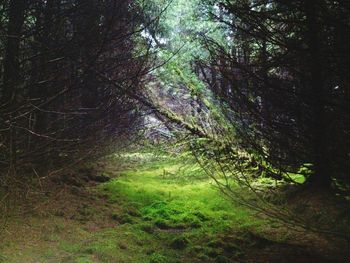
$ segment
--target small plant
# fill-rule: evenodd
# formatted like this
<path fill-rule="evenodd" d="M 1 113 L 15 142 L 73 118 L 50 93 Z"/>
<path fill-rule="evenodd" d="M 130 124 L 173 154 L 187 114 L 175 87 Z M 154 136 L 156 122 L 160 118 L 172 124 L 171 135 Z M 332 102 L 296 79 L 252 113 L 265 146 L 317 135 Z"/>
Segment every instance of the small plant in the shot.
<path fill-rule="evenodd" d="M 168 262 L 168 261 L 167 257 L 164 256 L 158 253 L 153 253 L 151 256 L 151 257 L 149 262 L 152 263 L 164 263 Z"/>
<path fill-rule="evenodd" d="M 306 177 L 306 178 L 312 175 L 313 171 L 313 164 L 309 163 L 304 163 L 306 164 L 303 164 L 300 168 L 298 172 L 298 174 L 300 174 Z"/>

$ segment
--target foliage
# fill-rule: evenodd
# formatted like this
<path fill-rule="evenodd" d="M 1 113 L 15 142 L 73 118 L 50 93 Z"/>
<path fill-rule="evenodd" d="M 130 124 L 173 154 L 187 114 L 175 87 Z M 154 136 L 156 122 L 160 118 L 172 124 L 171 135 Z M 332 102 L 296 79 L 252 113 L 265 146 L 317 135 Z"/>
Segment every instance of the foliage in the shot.
<path fill-rule="evenodd" d="M 150 41 L 157 37 L 162 42 L 153 45 L 158 63 L 167 63 L 151 74 L 147 87 L 146 96 L 157 111 L 156 115 L 182 142 L 186 141 L 188 147 L 207 174 L 217 183 L 221 190 L 233 199 L 288 223 L 308 228 L 308 219 L 298 215 L 288 208 L 280 196 L 289 191 L 296 192 L 305 190 L 324 189 L 325 197 L 332 187 L 343 192 L 343 197 L 347 196 L 345 188 L 349 168 L 347 152 L 349 147 L 349 113 L 345 96 L 348 85 L 347 76 L 340 72 L 341 65 L 348 69 L 350 64 L 347 56 L 342 62 L 326 54 L 342 54 L 343 43 L 337 39 L 340 32 L 349 33 L 349 27 L 342 19 L 349 13 L 345 3 L 325 1 L 319 4 L 314 1 L 288 3 L 277 1 L 198 1 L 188 2 L 177 0 L 170 3 L 165 12 L 159 19 L 159 29 L 143 36 Z M 253 201 L 245 196 L 247 190 L 257 197 Z M 342 29 L 336 30 L 332 25 L 338 25 Z M 318 228 L 316 220 L 312 227 Z M 331 123 L 339 128 L 332 129 Z M 330 21 L 331 16 L 338 17 Z"/>
<path fill-rule="evenodd" d="M 339 32 L 333 28 L 333 24 L 342 25 L 342 33 L 349 32 L 349 26 L 344 26 L 341 17 L 347 12 L 344 4 L 327 1 L 316 2 L 311 0 L 306 3 L 299 1 L 293 4 L 288 4 L 277 1 L 268 2 L 242 1 L 215 1 L 218 9 L 208 12 L 214 20 L 229 27 L 225 37 L 233 43 L 231 49 L 210 37 L 204 40 L 211 55 L 210 61 L 204 62 L 208 71 L 215 71 L 221 79 L 214 84 L 213 79 L 210 86 L 215 94 L 226 103 L 228 109 L 225 113 L 227 118 L 235 127 L 244 149 L 283 171 L 296 171 L 305 163 L 312 163 L 313 173 L 307 173 L 307 182 L 317 182 L 324 185 L 331 185 L 331 177 L 345 179 L 348 170 L 344 145 L 348 145 L 349 139 L 347 135 L 349 113 L 342 109 L 347 104 L 339 95 L 347 89 L 346 77 L 336 69 L 340 67 L 349 68 L 349 60 L 337 61 L 326 54 L 339 52 L 344 44 L 336 40 Z M 337 14 L 340 16 L 331 23 L 328 18 Z M 343 90 L 340 91 L 336 83 L 343 83 Z M 339 127 L 335 130 L 330 128 L 330 122 Z M 339 156 L 336 160 L 332 156 Z M 320 74 L 325 76 L 320 78 Z"/>
<path fill-rule="evenodd" d="M 347 84 L 345 75 L 337 70 L 342 65 L 349 67 L 347 58 L 341 62 L 327 56 L 326 53 L 341 52 L 344 43 L 337 41 L 338 32 L 347 32 L 350 28 L 341 21 L 346 12 L 346 5 L 322 0 L 321 9 L 316 2 L 288 4 L 277 1 L 187 1 L 177 0 L 170 3 L 165 13 L 159 20 L 160 27 L 151 37 L 156 38 L 158 33 L 163 43 L 157 46 L 157 60 L 168 62 L 155 73 L 155 84 L 149 83 L 148 95 L 151 100 L 162 98 L 161 103 L 155 103 L 156 106 L 172 112 L 176 122 L 190 123 L 201 131 L 200 137 L 204 137 L 220 148 L 223 145 L 238 156 L 243 152 L 262 167 L 262 176 L 273 173 L 275 178 L 288 179 L 288 174 L 297 173 L 299 168 L 305 163 L 311 163 L 312 171 L 304 174 L 307 183 L 314 182 L 329 186 L 333 177 L 339 180 L 346 180 L 347 168 L 346 145 L 348 145 L 348 113 L 346 103 L 339 95 L 345 92 Z M 333 133 L 327 125 L 331 120 L 339 128 Z M 327 18 L 339 13 L 339 19 L 330 22 Z M 318 77 L 321 72 L 332 72 L 322 79 Z M 334 30 L 332 23 L 342 26 L 340 31 Z M 339 159 L 331 158 L 331 150 Z M 339 88 L 338 82 L 343 84 L 343 90 Z M 319 13 L 322 19 L 315 19 Z M 331 38 L 323 37 L 329 34 Z M 210 148 L 203 150 L 210 152 Z"/>
<path fill-rule="evenodd" d="M 147 231 L 188 231 L 188 233 L 167 241 L 170 246 L 191 250 L 198 239 L 203 239 L 204 233 L 212 235 L 228 230 L 228 225 L 247 216 L 237 202 L 291 225 L 331 233 L 330 229 L 316 228 L 325 216 L 315 212 L 311 217 L 299 211 L 308 206 L 308 201 L 293 208 L 284 196 L 291 192 L 303 198 L 303 193 L 321 189 L 326 198 L 335 188 L 344 199 L 348 198 L 350 165 L 349 158 L 350 141 L 349 78 L 350 59 L 347 51 L 350 42 L 342 36 L 350 35 L 349 6 L 343 1 L 316 0 L 304 1 L 211 0 L 136 0 L 17 1 L 9 0 L 0 4 L 0 109 L 0 185 L 7 181 L 1 175 L 28 174 L 48 178 L 52 175 L 46 168 L 65 168 L 69 164 L 124 147 L 145 134 L 156 141 L 163 136 L 176 158 L 171 160 L 165 155 L 130 153 L 121 156 L 129 161 L 144 164 L 139 171 L 126 171 L 120 178 L 102 186 L 111 202 L 132 203 L 134 210 L 124 207 L 125 213 L 112 213 L 112 219 L 133 233 L 133 239 L 141 232 L 145 241 L 150 240 Z M 88 249 L 107 261 L 114 257 L 116 243 L 110 238 L 115 232 L 106 230 Z M 212 185 L 237 203 L 233 204 L 222 199 Z M 163 261 L 163 255 L 151 252 L 154 261 Z M 64 249 L 80 253 L 79 248 L 63 244 Z M 81 218 L 94 212 L 84 209 Z M 142 222 L 142 226 L 129 226 L 135 222 Z M 78 261 L 91 260 L 83 255 Z"/>
<path fill-rule="evenodd" d="M 103 1 L 90 0 L 86 1 L 30 1 L 6 1 L 0 4 L 1 35 L 0 40 L 1 59 L 0 90 L 1 109 L 0 114 L 0 167 L 6 175 L 8 169 L 12 174 L 17 170 L 26 173 L 44 173 L 46 169 L 53 169 L 73 162 L 90 155 L 102 155 L 107 146 L 121 147 L 136 136 L 142 123 L 140 116 L 140 106 L 131 95 L 142 89 L 141 79 L 148 67 L 147 45 L 137 33 L 143 21 L 142 11 L 139 6 L 132 2 L 115 0 Z M 92 145 L 100 150 L 92 149 Z"/>
<path fill-rule="evenodd" d="M 117 173 L 111 181 L 100 185 L 89 184 L 86 189 L 65 185 L 65 192 L 60 188 L 52 195 L 54 200 L 47 203 L 49 197 L 40 195 L 37 204 L 32 204 L 35 209 L 33 213 L 27 213 L 26 217 L 13 216 L 8 218 L 7 230 L 2 237 L 1 254 L 7 257 L 5 262 L 47 262 L 56 261 L 72 263 L 77 262 L 112 262 L 116 261 L 135 262 L 229 262 L 240 260 L 250 262 L 256 262 L 264 252 L 264 259 L 285 258 L 287 254 L 295 261 L 297 255 L 297 261 L 317 259 L 318 263 L 326 260 L 310 250 L 310 245 L 320 246 L 319 251 L 329 244 L 320 237 L 285 228 L 273 221 L 228 200 L 219 192 L 215 184 L 209 178 L 195 177 L 191 182 L 186 179 L 188 170 L 182 169 L 175 180 L 164 176 L 164 170 L 176 175 L 183 164 L 184 158 L 164 157 L 157 159 L 153 154 L 134 153 L 130 160 L 130 154 L 118 156 L 113 155 L 103 161 L 105 173 L 114 174 L 116 169 L 123 174 Z M 328 209 L 328 220 L 335 220 L 330 214 Z M 313 221 L 321 215 L 313 213 Z M 335 258 L 341 258 L 341 254 L 334 252 Z M 38 209 L 38 205 L 46 205 L 45 209 Z M 191 159 L 187 164 L 198 165 Z M 306 207 L 300 202 L 300 208 Z M 301 208 L 298 213 L 304 213 Z M 302 247 L 307 245 L 307 251 Z"/>

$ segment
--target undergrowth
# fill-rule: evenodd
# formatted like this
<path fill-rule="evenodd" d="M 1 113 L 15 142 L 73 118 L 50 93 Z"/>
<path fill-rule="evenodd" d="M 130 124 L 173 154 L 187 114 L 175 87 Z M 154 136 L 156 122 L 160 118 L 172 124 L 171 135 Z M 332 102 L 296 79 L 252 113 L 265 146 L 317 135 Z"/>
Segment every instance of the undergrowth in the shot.
<path fill-rule="evenodd" d="M 117 203 L 122 206 L 124 211 L 123 215 L 114 215 L 114 218 L 122 224 L 132 224 L 134 232 L 140 230 L 153 237 L 157 238 L 167 245 L 168 249 L 151 254 L 150 262 L 171 262 L 172 252 L 178 255 L 174 258 L 185 257 L 189 255 L 196 258 L 197 262 L 215 260 L 219 257 L 224 261 L 225 255 L 230 257 L 241 253 L 238 247 L 226 249 L 225 254 L 221 245 L 213 246 L 213 242 L 220 243 L 220 234 L 234 231 L 238 238 L 246 229 L 254 227 L 258 228 L 263 222 L 253 217 L 251 213 L 242 207 L 235 205 L 223 197 L 218 190 L 214 182 L 209 179 L 194 163 L 183 163 L 180 158 L 168 158 L 150 162 L 144 162 L 142 166 L 136 169 L 131 169 L 122 173 L 120 177 L 110 182 L 100 186 L 100 191 L 107 195 L 110 201 Z M 175 261 L 174 262 L 186 262 L 186 261 Z M 178 253 L 179 249 L 183 253 Z"/>
<path fill-rule="evenodd" d="M 66 197 L 57 196 L 57 202 L 52 211 L 42 210 L 44 217 L 35 214 L 20 218 L 11 218 L 6 242 L 0 245 L 0 262 L 62 262 L 66 263 L 119 262 L 147 263 L 198 262 L 255 262 L 261 251 L 267 254 L 293 255 L 296 250 L 305 259 L 303 252 L 300 248 L 286 244 L 287 239 L 291 238 L 290 232 L 281 230 L 270 221 L 257 216 L 256 212 L 247 209 L 225 198 L 213 180 L 209 178 L 189 156 L 179 155 L 170 156 L 148 153 L 129 153 L 124 155 L 112 155 L 105 159 L 107 166 L 101 172 L 109 174 L 112 178 L 109 182 L 97 185 L 93 184 L 84 189 L 75 186 L 66 189 L 69 193 Z M 281 262 L 279 258 L 273 261 L 263 258 L 262 262 Z M 261 183 L 267 185 L 270 181 Z"/>

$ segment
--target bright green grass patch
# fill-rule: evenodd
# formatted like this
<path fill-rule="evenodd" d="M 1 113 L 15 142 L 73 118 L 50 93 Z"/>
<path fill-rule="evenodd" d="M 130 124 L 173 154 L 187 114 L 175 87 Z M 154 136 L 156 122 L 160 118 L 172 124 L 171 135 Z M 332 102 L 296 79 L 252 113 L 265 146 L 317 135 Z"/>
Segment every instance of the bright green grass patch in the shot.
<path fill-rule="evenodd" d="M 149 236 L 148 242 L 156 247 L 158 241 L 168 246 L 158 249 L 156 253 L 149 254 L 148 262 L 182 262 L 180 261 L 171 261 L 169 255 L 176 254 L 178 259 L 192 254 L 201 257 L 195 262 L 207 261 L 209 257 L 215 257 L 221 253 L 215 252 L 215 248 L 207 247 L 206 243 L 216 240 L 218 235 L 227 232 L 234 231 L 239 234 L 249 227 L 257 227 L 263 223 L 253 218 L 251 213 L 244 208 L 234 204 L 230 201 L 225 199 L 218 189 L 213 181 L 206 177 L 197 165 L 185 166 L 176 159 L 164 159 L 157 162 L 145 163 L 137 169 L 126 171 L 118 178 L 100 186 L 100 191 L 107 195 L 111 201 L 119 204 L 124 207 L 125 215 L 113 215 L 123 226 L 132 225 L 131 231 L 144 231 L 146 240 Z M 142 236 L 139 232 L 137 235 Z"/>
<path fill-rule="evenodd" d="M 29 262 L 101 263 L 120 262 L 151 263 L 216 262 L 230 262 L 240 255 L 242 248 L 241 241 L 247 239 L 244 234 L 247 229 L 258 228 L 265 223 L 258 220 L 247 210 L 225 199 L 216 186 L 200 169 L 189 161 L 171 158 L 157 158 L 152 155 L 135 154 L 131 156 L 121 157 L 127 159 L 110 159 L 111 163 L 123 161 L 128 168 L 117 178 L 107 183 L 98 186 L 96 191 L 92 189 L 90 193 L 98 198 L 103 194 L 108 199 L 106 205 L 110 210 L 99 211 L 100 206 L 82 205 L 80 210 L 71 218 L 54 217 L 45 220 L 45 225 L 40 217 L 32 217 L 28 224 L 38 231 L 33 231 L 32 246 L 27 242 L 20 244 L 13 244 L 7 243 L 8 248 L 0 250 L 0 262 Z M 107 225 L 99 228 L 99 212 Z"/>
<path fill-rule="evenodd" d="M 126 172 L 119 178 L 102 186 L 102 190 L 106 192 L 113 201 L 129 205 L 131 204 L 139 209 L 144 220 L 151 221 L 155 223 L 169 225 L 169 227 L 183 228 L 190 227 L 198 227 L 211 225 L 220 228 L 228 225 L 227 221 L 243 222 L 248 220 L 249 214 L 244 208 L 233 205 L 230 201 L 224 199 L 212 181 L 208 179 L 204 181 L 200 180 L 194 183 L 189 183 L 177 182 L 181 179 L 175 181 L 171 178 L 163 176 L 166 173 L 175 173 L 179 168 L 179 164 L 170 164 L 166 161 L 166 166 L 161 163 L 153 166 L 153 168 L 141 169 L 137 171 L 130 171 Z"/>
<path fill-rule="evenodd" d="M 292 173 L 288 173 L 288 176 L 295 182 L 301 184 L 305 183 L 306 179 L 304 175 L 302 174 Z"/>

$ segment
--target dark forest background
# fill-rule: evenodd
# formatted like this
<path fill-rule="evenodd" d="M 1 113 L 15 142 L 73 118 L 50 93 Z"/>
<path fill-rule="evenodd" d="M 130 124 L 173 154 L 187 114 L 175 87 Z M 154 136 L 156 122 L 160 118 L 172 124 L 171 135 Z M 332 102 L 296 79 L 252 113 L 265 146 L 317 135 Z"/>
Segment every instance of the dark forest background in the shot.
<path fill-rule="evenodd" d="M 1 121 L 1 166 L 4 171 L 8 170 L 12 173 L 22 168 L 29 169 L 46 166 L 53 168 L 88 154 L 96 154 L 96 147 L 100 148 L 116 138 L 121 145 L 132 137 L 134 132 L 140 127 L 138 105 L 129 94 L 138 92 L 142 86 L 141 77 L 145 72 L 147 63 L 145 54 L 135 51 L 135 36 L 141 29 L 141 24 L 144 20 L 142 12 L 136 4 L 131 1 L 59 1 L 55 0 L 43 1 L 25 1 L 2 1 L 0 7 L 1 31 L 0 35 Z"/>

